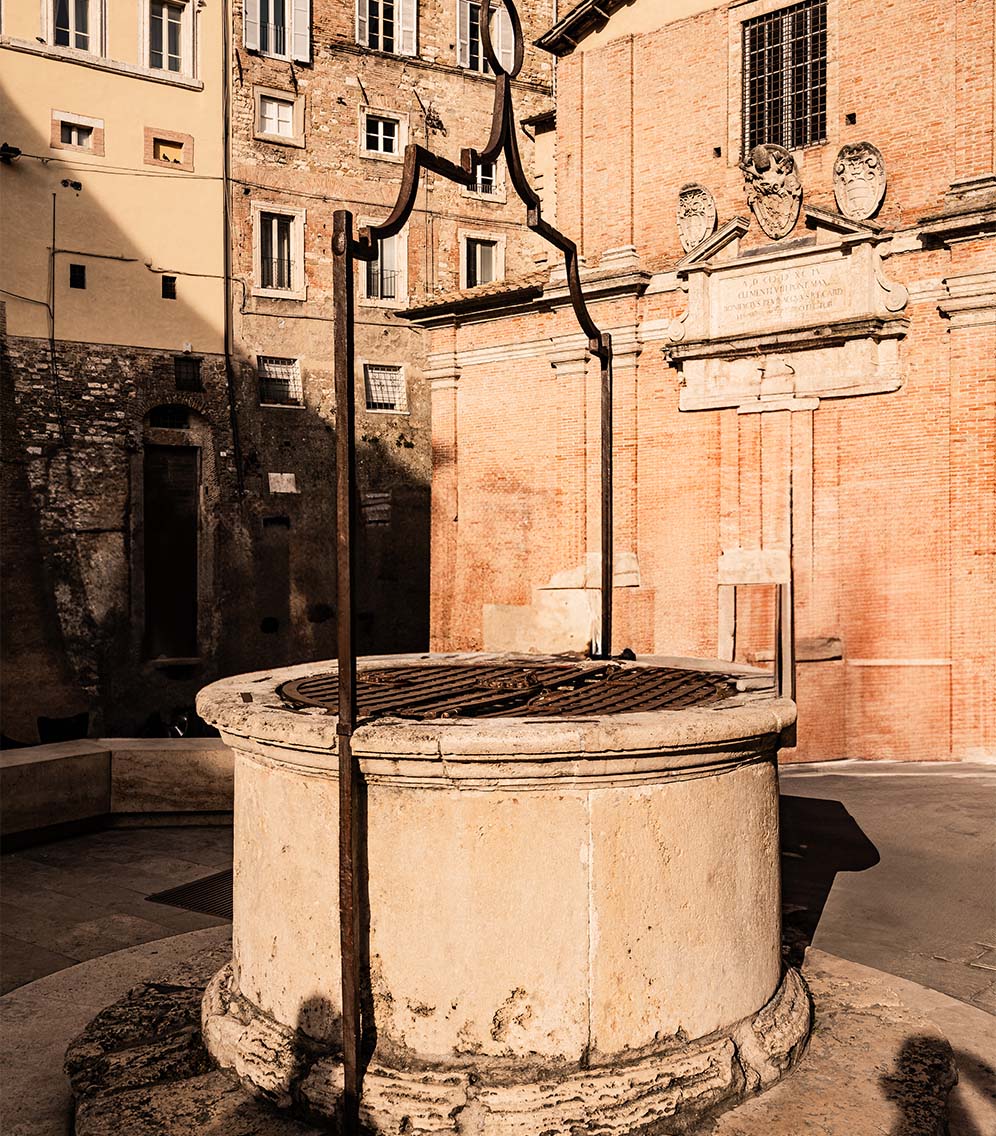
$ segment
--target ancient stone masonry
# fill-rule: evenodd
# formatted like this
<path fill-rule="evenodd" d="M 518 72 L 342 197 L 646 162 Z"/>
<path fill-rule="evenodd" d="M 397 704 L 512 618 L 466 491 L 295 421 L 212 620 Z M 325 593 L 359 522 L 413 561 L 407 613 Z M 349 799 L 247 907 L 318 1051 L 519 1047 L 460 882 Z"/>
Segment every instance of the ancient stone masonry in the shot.
<path fill-rule="evenodd" d="M 310 60 L 279 58 L 245 33 L 245 5 L 236 3 L 232 33 L 232 217 L 235 279 L 235 343 L 246 404 L 270 402 L 257 393 L 262 358 L 291 360 L 301 376 L 299 406 L 263 406 L 250 412 L 251 455 L 264 479 L 268 471 L 295 472 L 300 483 L 316 470 L 328 471 L 322 496 L 308 491 L 266 502 L 269 513 L 278 504 L 291 518 L 286 567 L 292 592 L 330 591 L 329 454 L 335 415 L 331 370 L 332 210 L 349 207 L 358 225 L 382 221 L 397 197 L 404 145 L 417 141 L 457 161 L 463 146 L 483 146 L 489 129 L 494 79 L 476 70 L 476 59 L 462 57 L 457 25 L 471 10 L 464 0 L 434 0 L 418 4 L 414 40 L 400 38 L 383 39 L 392 26 L 369 14 L 366 1 L 313 5 Z M 428 643 L 430 428 L 422 331 L 397 318 L 397 310 L 442 292 L 532 271 L 542 247 L 525 230 L 521 205 L 508 199 L 505 170 L 500 162 L 468 190 L 430 175 L 424 182 L 410 222 L 372 266 L 358 265 L 356 313 L 356 396 L 360 510 L 359 650 L 416 649 Z M 262 228 L 273 217 L 287 218 L 294 243 L 293 288 L 285 294 L 262 286 Z M 553 62 L 531 47 L 516 92 L 523 114 L 549 108 Z M 552 0 L 535 0 L 519 7 L 530 40 L 552 20 Z M 292 132 L 278 136 L 263 119 L 264 99 L 288 106 Z M 280 661 L 291 661 L 293 644 L 280 633 Z M 532 141 L 523 134 L 519 142 L 532 166 Z M 325 563 L 320 586 L 314 581 L 316 561 Z"/>

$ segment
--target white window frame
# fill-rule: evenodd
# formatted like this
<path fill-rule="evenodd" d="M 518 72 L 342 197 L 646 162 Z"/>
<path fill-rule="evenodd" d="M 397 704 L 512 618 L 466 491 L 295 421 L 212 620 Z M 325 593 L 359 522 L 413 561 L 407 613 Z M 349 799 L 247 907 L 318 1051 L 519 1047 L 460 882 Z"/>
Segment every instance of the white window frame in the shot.
<path fill-rule="evenodd" d="M 360 156 L 365 158 L 399 163 L 403 161 L 405 149 L 408 143 L 408 114 L 381 109 L 361 104 L 358 109 L 358 147 Z M 394 121 L 398 124 L 397 135 L 397 149 L 394 154 L 366 148 L 367 119 L 371 117 Z"/>
<path fill-rule="evenodd" d="M 150 61 L 151 39 L 151 10 L 152 0 L 139 0 L 139 58 L 143 70 L 150 74 L 168 79 L 173 78 L 195 79 L 197 73 L 195 20 L 196 12 L 196 0 L 167 0 L 167 2 L 181 9 L 181 54 L 179 71 L 172 71 L 167 68 L 152 68 Z"/>
<path fill-rule="evenodd" d="M 470 186 L 462 187 L 462 195 L 476 200 L 497 203 L 506 203 L 506 188 L 505 167 L 504 160 L 500 157 L 494 161 L 495 173 L 494 192 L 488 193 L 482 192 L 477 189 L 478 181 Z"/>
<path fill-rule="evenodd" d="M 286 12 L 286 50 L 282 53 L 260 47 L 260 0 L 244 0 L 243 15 L 243 43 L 246 48 L 269 57 L 292 60 L 307 63 L 311 62 L 311 0 L 285 0 Z"/>
<path fill-rule="evenodd" d="M 305 112 L 306 108 L 305 95 L 269 87 L 254 85 L 254 138 L 277 144 L 302 148 L 306 146 L 305 126 L 306 118 Z M 292 135 L 285 135 L 268 133 L 262 129 L 262 101 L 265 97 L 290 103 L 292 108 Z"/>
<path fill-rule="evenodd" d="M 376 361 L 365 359 L 358 360 L 363 380 L 363 408 L 366 413 L 373 414 L 390 414 L 406 416 L 410 415 L 406 366 L 402 363 Z M 368 369 L 372 368 L 391 368 L 398 372 L 400 380 L 401 403 L 394 409 L 372 408 L 368 406 L 367 390 Z"/>
<path fill-rule="evenodd" d="M 42 20 L 42 35 L 47 45 L 60 52 L 68 52 L 103 57 L 107 55 L 106 32 L 107 27 L 106 10 L 106 0 L 88 0 L 88 9 L 89 45 L 86 49 L 56 44 L 55 0 L 41 0 Z M 71 13 L 74 8 L 73 0 L 69 0 Z"/>
<path fill-rule="evenodd" d="M 253 259 L 253 280 L 251 295 L 260 297 L 286 300 L 303 301 L 307 299 L 304 253 L 304 239 L 306 219 L 306 209 L 294 209 L 281 204 L 254 200 L 251 204 Z M 262 244 L 261 239 L 262 213 L 288 217 L 291 221 L 291 287 L 287 289 L 275 289 L 262 286 L 261 255 Z"/>
<path fill-rule="evenodd" d="M 471 29 L 476 23 L 471 18 L 471 5 L 479 6 L 478 0 L 456 0 L 456 27 L 457 65 L 472 72 L 485 75 L 491 73 L 484 54 L 483 43 L 479 42 L 478 63 L 476 67 L 471 64 L 470 42 L 473 37 Z M 492 8 L 492 43 L 499 59 L 506 71 L 511 71 L 514 58 L 514 36 L 510 17 L 504 7 L 499 7 L 496 0 Z"/>
<path fill-rule="evenodd" d="M 394 243 L 396 271 L 400 276 L 400 285 L 394 298 L 371 297 L 368 292 L 368 266 L 370 262 L 358 261 L 360 268 L 360 298 L 366 305 L 388 308 L 401 308 L 408 305 L 408 228 L 406 224 L 403 229 L 391 239 Z M 361 220 L 360 225 L 372 225 L 378 222 L 368 220 Z"/>
<path fill-rule="evenodd" d="M 499 233 L 464 229 L 458 229 L 458 235 L 460 266 L 460 289 L 465 291 L 468 287 L 467 258 L 468 240 L 488 241 L 495 244 L 495 275 L 491 283 L 503 280 L 505 276 L 505 249 L 506 239 L 504 235 Z M 483 287 L 487 284 L 477 284 L 472 287 Z"/>
<path fill-rule="evenodd" d="M 393 47 L 389 52 L 381 46 L 371 48 L 370 39 L 370 0 L 356 0 L 355 23 L 356 41 L 358 45 L 390 54 L 413 57 L 418 55 L 418 0 L 394 0 L 395 11 Z"/>

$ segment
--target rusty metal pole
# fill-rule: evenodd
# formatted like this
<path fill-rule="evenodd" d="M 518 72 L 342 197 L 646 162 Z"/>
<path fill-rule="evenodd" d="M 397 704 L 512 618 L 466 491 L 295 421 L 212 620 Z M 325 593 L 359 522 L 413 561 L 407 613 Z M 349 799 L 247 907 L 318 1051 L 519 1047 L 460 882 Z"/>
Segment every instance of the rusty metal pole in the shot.
<path fill-rule="evenodd" d="M 333 360 L 336 403 L 336 530 L 338 697 L 339 863 L 339 900 L 344 1086 L 342 1109 L 342 1132 L 347 1136 L 357 1134 L 360 1091 L 359 1060 L 361 1022 L 359 996 L 359 914 L 355 873 L 358 853 L 357 771 L 350 747 L 356 719 L 356 661 L 353 642 L 354 610 L 352 591 L 355 543 L 355 466 L 352 213 L 337 209 L 333 215 Z"/>
<path fill-rule="evenodd" d="M 613 392 L 611 358 L 611 338 L 607 333 L 603 338 L 603 350 L 600 356 L 601 382 L 601 637 L 599 657 L 609 659 L 612 653 L 612 609 L 614 576 L 613 555 Z"/>

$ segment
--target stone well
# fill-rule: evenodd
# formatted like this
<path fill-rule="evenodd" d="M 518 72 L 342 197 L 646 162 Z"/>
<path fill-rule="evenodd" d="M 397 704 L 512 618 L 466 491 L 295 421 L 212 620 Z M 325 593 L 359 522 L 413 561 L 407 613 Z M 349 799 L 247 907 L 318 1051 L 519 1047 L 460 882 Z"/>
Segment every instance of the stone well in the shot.
<path fill-rule="evenodd" d="M 801 1054 L 810 1027 L 810 1002 L 798 974 L 781 970 L 776 747 L 796 713 L 789 700 L 745 701 L 737 695 L 701 708 L 564 716 L 377 720 L 356 730 L 352 744 L 366 784 L 365 835 L 369 916 L 369 990 L 364 999 L 373 1050 L 364 1074 L 361 1119 L 374 1133 L 664 1133 L 776 1081 Z M 202 691 L 197 708 L 235 753 L 235 867 L 233 960 L 208 987 L 203 1008 L 204 1038 L 214 1058 L 278 1104 L 334 1116 L 342 1086 L 338 912 L 338 799 L 335 718 L 326 708 L 288 704 L 280 690 L 330 663 L 223 680 Z M 360 669 L 396 667 L 417 657 L 364 660 Z M 482 656 L 446 656 L 445 662 L 480 662 Z M 439 665 L 441 656 L 421 656 L 419 666 Z"/>

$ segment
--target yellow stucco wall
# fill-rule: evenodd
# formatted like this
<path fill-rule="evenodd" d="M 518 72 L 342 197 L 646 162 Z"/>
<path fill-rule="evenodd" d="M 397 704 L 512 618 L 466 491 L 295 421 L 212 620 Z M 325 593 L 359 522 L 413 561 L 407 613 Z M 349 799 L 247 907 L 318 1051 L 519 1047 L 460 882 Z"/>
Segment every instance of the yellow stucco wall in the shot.
<path fill-rule="evenodd" d="M 186 51 L 183 76 L 176 83 L 143 65 L 142 7 L 134 0 L 106 0 L 106 56 L 38 43 L 51 35 L 38 4 L 25 0 L 4 3 L 0 59 L 0 114 L 5 142 L 22 150 L 22 157 L 0 168 L 0 287 L 5 291 L 9 335 L 46 337 L 50 334 L 51 262 L 53 199 L 56 213 L 55 330 L 56 339 L 155 348 L 215 352 L 223 349 L 223 142 L 222 113 L 223 41 L 220 0 L 210 0 L 199 10 L 191 2 L 187 18 L 196 19 L 196 52 Z M 104 155 L 51 147 L 53 110 L 103 121 Z M 147 164 L 146 128 L 190 135 L 193 140 L 193 171 L 169 170 Z M 161 276 L 146 265 L 177 275 L 177 300 L 162 299 Z M 86 264 L 87 289 L 69 289 L 69 263 Z M 62 181 L 81 183 L 79 192 Z"/>

